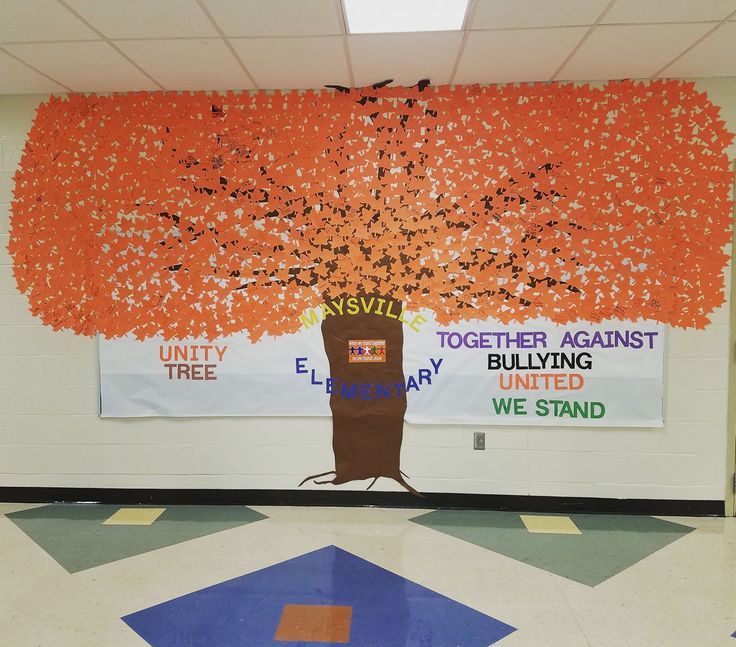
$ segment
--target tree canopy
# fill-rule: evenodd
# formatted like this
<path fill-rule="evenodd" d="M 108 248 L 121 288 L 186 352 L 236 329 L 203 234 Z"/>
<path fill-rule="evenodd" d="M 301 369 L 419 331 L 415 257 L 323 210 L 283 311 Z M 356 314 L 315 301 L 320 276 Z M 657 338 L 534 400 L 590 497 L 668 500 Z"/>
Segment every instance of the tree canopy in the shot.
<path fill-rule="evenodd" d="M 54 98 L 39 107 L 15 180 L 9 248 L 19 289 L 28 295 L 32 312 L 53 328 L 107 336 L 217 337 L 246 330 L 251 339 L 297 331 L 300 313 L 329 297 L 358 294 L 389 295 L 411 309 L 431 308 L 440 324 L 475 318 L 494 318 L 506 324 L 543 316 L 558 321 L 646 318 L 682 327 L 703 327 L 722 301 L 731 216 L 729 163 L 724 151 L 732 139 L 713 104 L 690 83 L 658 80 L 652 83 L 610 82 L 601 87 L 565 84 L 348 89 L 279 93 L 152 93 Z"/>

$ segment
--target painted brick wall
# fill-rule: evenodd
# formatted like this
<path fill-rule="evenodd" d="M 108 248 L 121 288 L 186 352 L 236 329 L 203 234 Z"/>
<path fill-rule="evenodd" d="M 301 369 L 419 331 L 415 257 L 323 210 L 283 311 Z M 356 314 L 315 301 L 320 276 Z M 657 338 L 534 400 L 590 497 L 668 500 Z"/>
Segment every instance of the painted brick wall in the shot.
<path fill-rule="evenodd" d="M 158 487 L 165 488 L 294 488 L 304 476 L 332 468 L 331 427 L 329 419 L 259 418 L 104 420 L 98 419 L 97 341 L 48 330 L 28 314 L 26 298 L 15 290 L 7 247 L 12 180 L 36 106 L 45 96 L 3 96 L 0 105 L 0 486 Z M 485 452 L 471 450 L 474 427 L 406 426 L 402 466 L 420 491 L 678 499 L 723 499 L 727 473 L 726 438 L 729 321 L 727 304 L 713 316 L 713 325 L 701 332 L 671 330 L 668 334 L 665 373 L 665 427 L 661 429 L 619 429 L 487 427 Z M 736 129 L 736 78 L 703 80 L 698 84 L 720 105 L 732 131 Z M 374 489 L 399 489 L 394 483 L 383 480 Z"/>

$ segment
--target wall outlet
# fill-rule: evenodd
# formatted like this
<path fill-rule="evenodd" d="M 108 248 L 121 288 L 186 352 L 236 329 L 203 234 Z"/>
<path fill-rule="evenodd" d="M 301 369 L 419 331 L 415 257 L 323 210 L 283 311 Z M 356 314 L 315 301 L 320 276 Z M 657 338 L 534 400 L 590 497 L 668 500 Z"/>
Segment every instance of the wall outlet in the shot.
<path fill-rule="evenodd" d="M 485 432 L 474 432 L 473 437 L 473 450 L 485 450 Z"/>

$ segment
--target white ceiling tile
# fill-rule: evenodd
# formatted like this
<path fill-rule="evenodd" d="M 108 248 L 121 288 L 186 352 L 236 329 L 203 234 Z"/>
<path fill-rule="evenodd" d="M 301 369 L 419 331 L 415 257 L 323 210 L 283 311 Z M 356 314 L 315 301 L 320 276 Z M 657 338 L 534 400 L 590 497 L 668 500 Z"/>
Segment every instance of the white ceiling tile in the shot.
<path fill-rule="evenodd" d="M 158 89 L 156 85 L 107 43 L 100 41 L 48 43 L 7 45 L 3 46 L 14 55 L 77 92 L 101 92 Z"/>
<path fill-rule="evenodd" d="M 462 39 L 462 32 L 425 32 L 423 33 L 352 35 L 348 39 L 355 84 L 360 87 L 389 79 L 393 79 L 396 85 L 412 85 L 423 79 L 429 79 L 434 86 L 448 84 Z"/>
<path fill-rule="evenodd" d="M 107 37 L 111 39 L 130 38 L 173 38 L 218 36 L 218 33 L 198 4 L 192 0 L 67 0 L 68 5 Z"/>
<path fill-rule="evenodd" d="M 154 40 L 114 41 L 120 49 L 168 90 L 220 90 L 253 88 L 252 84 L 234 56 L 221 39 L 204 39 L 184 40 Z"/>
<path fill-rule="evenodd" d="M 99 37 L 73 14 L 55 0 L 3 0 L 0 4 L 0 43 L 54 40 L 93 40 Z"/>
<path fill-rule="evenodd" d="M 608 25 L 596 27 L 557 77 L 562 80 L 600 80 L 630 78 L 649 78 L 713 27 L 709 23 L 690 23 L 686 24 L 633 25 L 629 26 Z"/>
<path fill-rule="evenodd" d="M 638 23 L 651 22 L 655 23 L 709 21 L 720 21 L 736 10 L 736 0 L 617 0 L 611 9 L 602 20 L 603 23 Z"/>
<path fill-rule="evenodd" d="M 14 94 L 37 93 L 66 92 L 65 88 L 53 82 L 37 72 L 18 61 L 4 52 L 0 52 L 0 94 Z"/>
<path fill-rule="evenodd" d="M 547 29 L 477 32 L 471 32 L 468 37 L 454 81 L 459 84 L 480 83 L 500 83 L 520 81 L 537 81 L 550 80 L 554 73 L 578 43 L 587 31 L 587 27 L 560 27 Z"/>
<path fill-rule="evenodd" d="M 341 35 L 332 37 L 288 38 L 232 39 L 231 42 L 246 67 L 260 87 L 264 89 L 295 89 L 320 88 L 327 84 L 350 85 L 347 63 Z"/>
<path fill-rule="evenodd" d="M 264 36 L 332 35 L 344 33 L 344 28 L 336 0 L 203 0 L 205 5 L 225 34 L 234 37 Z"/>
<path fill-rule="evenodd" d="M 736 27 L 736 22 L 727 22 L 720 27 L 667 68 L 663 71 L 662 76 L 667 77 L 683 77 L 736 76 Z"/>
<path fill-rule="evenodd" d="M 589 25 L 595 22 L 607 5 L 610 0 L 479 0 L 469 29 L 481 30 L 575 25 Z"/>

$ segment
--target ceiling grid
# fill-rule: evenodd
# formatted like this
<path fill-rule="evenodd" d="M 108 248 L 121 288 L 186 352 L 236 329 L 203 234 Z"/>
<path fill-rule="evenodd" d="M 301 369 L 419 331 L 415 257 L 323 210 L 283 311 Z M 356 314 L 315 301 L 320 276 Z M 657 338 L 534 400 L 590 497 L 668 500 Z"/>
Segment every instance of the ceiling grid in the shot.
<path fill-rule="evenodd" d="M 676 63 L 699 45 L 718 30 L 728 24 L 728 21 L 736 19 L 736 10 L 724 20 L 718 23 L 698 40 L 679 54 L 672 60 L 654 74 L 652 78 L 661 78 L 665 71 Z M 730 27 L 734 27 L 733 22 Z M 731 40 L 732 44 L 735 41 Z"/>
<path fill-rule="evenodd" d="M 352 58 L 351 58 L 347 35 L 348 31 L 347 22 L 343 5 L 342 0 L 334 0 L 341 24 L 342 31 L 344 32 L 341 37 L 343 49 L 347 64 L 348 75 L 351 88 L 355 86 L 355 77 L 352 64 Z"/>
<path fill-rule="evenodd" d="M 568 63 L 577 53 L 596 27 L 603 19 L 613 6 L 616 0 L 610 0 L 610 1 L 595 21 L 589 28 L 582 38 L 556 70 L 550 80 L 557 80 L 562 71 Z"/>
<path fill-rule="evenodd" d="M 60 5 L 66 9 L 81 22 L 98 36 L 111 47 L 121 56 L 126 59 L 129 63 L 135 67 L 145 76 L 160 89 L 164 89 L 165 88 L 145 70 L 139 66 L 132 60 L 111 41 L 107 39 L 103 33 L 99 31 L 96 27 L 88 22 L 63 0 L 57 0 Z M 74 88 L 74 91 L 85 91 L 81 88 Z"/>
<path fill-rule="evenodd" d="M 155 90 L 290 89 L 320 88 L 327 84 L 364 85 L 393 78 L 397 84 L 411 84 L 429 76 L 432 85 L 545 81 L 676 78 L 736 76 L 736 0 L 572 0 L 470 0 L 460 31 L 349 34 L 344 0 L 3 0 L 0 10 L 0 94 Z"/>

